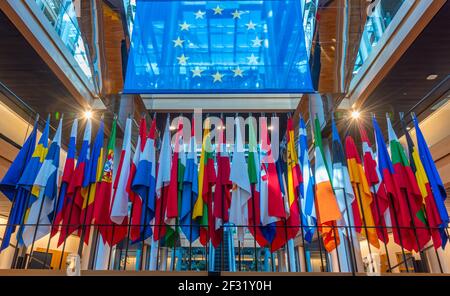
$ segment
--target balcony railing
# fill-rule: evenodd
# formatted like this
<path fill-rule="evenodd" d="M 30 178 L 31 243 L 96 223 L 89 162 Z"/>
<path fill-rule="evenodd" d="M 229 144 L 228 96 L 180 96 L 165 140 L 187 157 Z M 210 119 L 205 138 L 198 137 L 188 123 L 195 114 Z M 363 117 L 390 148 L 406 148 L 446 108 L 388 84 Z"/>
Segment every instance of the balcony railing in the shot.
<path fill-rule="evenodd" d="M 354 68 L 353 74 L 356 75 L 364 63 L 368 58 L 374 47 L 375 48 L 391 23 L 405 0 L 380 0 L 373 11 L 367 18 L 358 53 Z"/>
<path fill-rule="evenodd" d="M 88 58 L 86 49 L 78 23 L 75 8 L 72 0 L 35 0 L 37 5 L 46 17 L 57 33 L 69 51 L 73 56 L 83 72 L 92 83 L 92 74 Z"/>

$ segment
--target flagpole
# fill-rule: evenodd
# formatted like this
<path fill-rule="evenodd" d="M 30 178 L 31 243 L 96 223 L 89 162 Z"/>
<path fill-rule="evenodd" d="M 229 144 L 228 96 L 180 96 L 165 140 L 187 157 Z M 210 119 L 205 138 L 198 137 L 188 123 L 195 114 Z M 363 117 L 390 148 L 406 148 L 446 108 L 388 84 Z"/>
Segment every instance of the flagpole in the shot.
<path fill-rule="evenodd" d="M 407 199 L 408 193 L 406 188 L 401 188 L 401 192 L 403 193 L 405 199 L 408 206 L 408 211 L 410 216 L 414 234 L 417 245 L 417 249 L 420 255 L 423 267 L 425 267 L 424 263 L 425 263 L 426 260 L 422 250 L 421 249 L 416 227 L 414 220 L 414 217 L 410 203 L 408 197 Z"/>
<path fill-rule="evenodd" d="M 239 262 L 238 266 L 238 270 L 241 271 L 241 245 L 240 247 L 241 243 L 239 239 L 238 240 L 238 262 Z"/>
<path fill-rule="evenodd" d="M 401 112 L 399 113 L 402 127 L 404 130 L 405 136 L 410 140 L 408 131 L 406 127 L 406 124 L 404 120 L 404 114 L 405 113 Z M 439 267 L 441 273 L 443 273 L 443 271 L 439 255 L 436 248 L 434 248 Z M 425 223 L 425 227 L 426 226 L 431 238 L 432 238 L 433 235 L 429 223 Z M 425 205 L 422 205 L 422 211 L 427 222 L 428 220 L 426 210 Z M 414 159 L 412 159 L 412 151 L 409 151 L 410 155 L 410 162 L 414 164 Z M 412 148 L 409 144 L 410 142 L 408 141 L 408 148 Z M 433 247 L 434 245 L 434 241 L 432 239 L 433 243 Z M 409 207 L 409 203 L 408 201 L 408 205 Z"/>
<path fill-rule="evenodd" d="M 108 265 L 107 270 L 110 270 L 111 264 L 112 255 L 113 245 L 112 246 L 114 239 L 115 229 L 115 225 L 113 221 L 112 223 L 112 228 L 111 233 L 112 237 L 111 238 L 111 242 L 108 259 Z M 114 266 L 113 267 L 114 269 Z"/>
<path fill-rule="evenodd" d="M 300 223 L 302 244 L 304 260 L 305 268 L 306 272 L 309 272 L 308 264 L 307 259 L 307 255 L 305 242 L 304 233 L 304 227 L 302 219 L 303 215 L 302 214 L 302 207 L 301 198 L 301 194 L 299 191 L 298 196 L 298 202 L 300 219 Z M 301 265 L 299 269 L 300 273 L 301 271 Z"/>
<path fill-rule="evenodd" d="M 75 199 L 77 192 L 79 189 L 77 186 L 72 196 L 72 203 L 70 207 L 69 215 L 68 220 L 66 226 L 66 236 L 64 239 L 62 251 L 61 250 L 62 255 L 60 259 L 59 268 L 60 269 L 61 269 L 66 245 L 67 239 L 70 235 L 68 232 L 69 232 L 69 228 L 71 225 L 71 220 L 73 212 L 73 208 L 75 203 Z M 64 226 L 63 224 L 62 227 Z M 61 233 L 60 234 L 61 236 Z"/>
<path fill-rule="evenodd" d="M 163 225 L 163 216 L 164 212 L 163 208 L 164 204 L 164 185 L 161 189 L 160 206 L 160 214 L 159 221 L 157 221 L 156 227 L 158 227 L 158 234 L 157 251 L 156 266 L 156 270 L 159 270 L 160 258 L 160 250 L 161 232 L 161 228 Z"/>
<path fill-rule="evenodd" d="M 371 263 L 373 262 L 373 257 L 371 247 L 371 245 L 369 241 L 369 237 L 368 233 L 367 224 L 365 216 L 365 213 L 363 209 L 363 203 L 361 195 L 360 188 L 358 184 L 355 185 L 355 186 L 357 190 L 359 203 L 360 203 L 361 211 L 364 225 L 363 227 L 365 231 L 367 244 L 368 244 L 368 249 L 370 256 L 370 262 L 368 263 Z M 375 272 L 375 268 L 372 263 L 372 266 L 372 271 Z"/>
<path fill-rule="evenodd" d="M 127 230 L 127 235 L 125 252 L 124 265 L 124 270 L 126 270 L 126 264 L 128 256 L 129 247 L 130 243 L 130 235 L 132 223 L 131 218 L 132 220 L 134 209 L 135 204 L 133 201 L 132 204 L 128 221 Z M 139 146 L 138 149 L 140 149 Z M 120 270 L 120 265 L 119 268 Z"/>
<path fill-rule="evenodd" d="M 338 227 L 336 222 L 334 223 L 333 223 L 332 227 L 334 234 L 335 249 L 337 259 L 338 267 L 338 271 L 341 272 L 341 267 L 339 254 L 338 247 L 337 236 L 339 236 L 339 225 Z"/>
<path fill-rule="evenodd" d="M 444 273 L 441 262 L 440 257 L 438 253 L 436 248 L 432 248 L 434 249 L 437 261 L 438 261 L 439 268 L 441 273 Z M 430 236 L 432 236 L 432 233 L 430 225 L 427 222 L 426 226 L 429 232 Z M 426 220 L 429 221 L 427 217 L 427 213 L 426 213 L 425 209 L 422 210 L 424 214 Z M 434 241 L 433 243 L 433 247 L 434 247 Z"/>
<path fill-rule="evenodd" d="M 382 228 L 383 228 L 381 225 L 381 230 L 386 254 L 388 266 L 389 268 L 389 272 L 392 273 L 392 269 L 390 261 L 390 258 L 387 246 L 386 240 L 385 233 Z M 374 194 L 375 203 L 377 210 L 378 216 L 381 218 L 382 217 L 380 208 L 376 189 L 374 185 L 372 185 L 373 194 Z M 385 226 L 386 230 L 387 230 L 386 224 Z"/>
<path fill-rule="evenodd" d="M 144 258 L 143 253 L 144 255 L 145 241 L 144 236 L 146 232 L 147 225 L 146 224 L 148 204 L 149 196 L 146 197 L 145 207 L 144 220 L 140 223 L 142 223 L 141 227 L 143 228 L 142 231 L 142 237 L 141 244 L 142 242 L 141 250 L 140 267 L 140 271 L 145 270 L 144 265 Z M 152 165 L 154 165 L 153 163 Z"/>
<path fill-rule="evenodd" d="M 224 266 L 224 256 L 225 236 L 225 218 L 224 220 L 225 214 L 225 209 L 224 211 L 225 203 L 225 192 L 226 186 L 224 186 L 221 181 L 222 190 L 221 191 L 221 203 L 222 205 L 221 210 L 222 226 L 221 224 L 222 230 L 222 236 L 221 257 L 221 268 L 220 268 L 223 272 Z M 223 141 L 223 132 L 224 126 L 223 117 L 223 113 L 221 113 L 220 119 L 221 117 L 222 130 L 221 141 Z M 223 146 L 219 148 L 225 148 L 226 151 L 226 143 L 221 143 Z M 218 152 L 221 153 L 222 151 Z"/>
<path fill-rule="evenodd" d="M 221 210 L 222 214 L 222 238 L 221 257 L 221 269 L 223 272 L 224 266 L 224 255 L 225 237 L 224 218 L 225 210 L 224 212 L 225 200 L 225 186 L 221 185 L 222 187 L 222 201 L 221 199 L 222 206 Z"/>
<path fill-rule="evenodd" d="M 47 243 L 45 259 L 44 263 L 44 267 L 46 266 L 47 262 L 47 258 L 49 253 L 51 241 L 52 239 L 51 233 L 53 229 L 55 220 L 56 220 L 56 215 L 57 213 L 55 211 L 57 208 L 60 201 L 61 196 L 62 184 L 60 184 L 59 192 L 57 197 L 55 201 L 54 208 L 54 214 L 52 219 L 51 226 L 48 243 Z"/>
<path fill-rule="evenodd" d="M 22 227 L 24 226 L 26 214 L 28 207 L 29 202 L 31 194 L 31 191 L 27 191 L 27 195 L 24 211 L 22 216 L 17 235 L 17 241 L 15 249 L 15 251 L 13 259 L 13 265 L 16 266 L 18 257 L 20 238 L 22 235 L 23 229 Z M 26 264 L 25 263 L 27 262 L 23 262 L 23 264 L 24 268 Z M 20 233 L 20 237 L 19 235 Z"/>
<path fill-rule="evenodd" d="M 13 259 L 11 265 L 11 269 L 14 269 L 16 264 L 18 249 L 18 245 L 19 241 L 17 240 L 14 252 Z M 20 187 L 17 187 L 17 183 L 14 192 L 14 196 L 13 198 L 11 210 L 13 209 L 17 201 L 17 194 Z M 4 235 L 3 240 L 5 236 L 8 229 L 8 227 L 13 227 L 13 226 L 10 222 L 13 216 L 9 216 Z M 37 112 L 34 125 L 37 128 L 40 116 Z M 36 148 L 31 146 L 33 145 L 28 145 L 29 149 L 26 154 L 30 154 L 31 150 Z M 30 126 L 28 123 L 27 128 L 27 134 Z M 23 168 L 21 174 L 22 175 L 25 168 Z M 26 134 L 25 137 L 24 141 L 26 142 Z M 11 233 L 10 235 L 10 236 L 14 233 Z"/>
<path fill-rule="evenodd" d="M 37 219 L 35 229 L 33 235 L 32 243 L 30 251 L 29 259 L 26 265 L 26 269 L 28 269 L 32 259 L 34 245 L 37 234 L 38 228 L 40 223 L 39 223 L 41 216 L 42 213 L 45 196 L 43 190 L 41 194 L 42 199 L 41 202 Z M 45 268 L 45 265 L 44 266 Z"/>
<path fill-rule="evenodd" d="M 255 184 L 252 184 L 251 186 L 252 198 L 252 204 L 253 220 L 254 242 L 254 248 L 255 266 L 255 270 L 258 271 L 258 265 L 257 248 L 256 237 L 257 233 L 256 220 L 255 199 Z"/>
<path fill-rule="evenodd" d="M 322 243 L 322 239 L 319 230 L 319 226 L 317 222 L 316 223 L 316 227 L 315 225 L 317 236 L 318 241 L 320 258 L 321 264 L 321 268 L 323 272 L 325 272 L 324 263 L 323 265 Z M 316 190 L 313 190 L 314 200 L 316 200 L 316 194 L 317 196 Z M 325 258 L 326 264 L 328 267 L 328 261 L 327 256 L 325 253 Z M 317 211 L 317 207 L 316 209 L 316 213 L 320 213 Z"/>
<path fill-rule="evenodd" d="M 8 219 L 7 223 L 5 227 L 5 232 L 2 241 L 2 243 L 6 235 L 8 228 L 13 226 L 13 224 L 11 224 L 12 217 L 11 213 L 16 201 L 17 191 L 19 190 L 15 190 L 11 208 L 10 215 L 8 218 Z M 11 269 L 13 269 L 14 263 L 14 257 L 13 259 Z M 10 237 L 12 234 L 11 232 L 11 234 Z"/>
<path fill-rule="evenodd" d="M 353 233 L 352 225 L 350 223 L 351 220 L 349 208 L 348 201 L 346 197 L 346 192 L 345 188 L 342 188 L 343 192 L 346 210 L 347 219 L 349 224 L 346 229 L 349 235 L 350 239 L 349 243 L 351 247 L 352 251 L 351 258 L 352 272 L 353 277 L 357 271 L 358 273 L 358 266 L 356 258 L 356 252 L 354 244 Z"/>
<path fill-rule="evenodd" d="M 20 232 L 21 226 L 23 223 L 26 212 L 26 210 L 22 215 L 20 224 L 16 224 L 16 227 L 18 227 L 17 237 L 16 245 L 14 248 L 14 253 L 12 262 L 11 267 L 11 269 L 15 269 L 17 264 L 18 254 L 19 250 L 19 239 L 18 235 Z M 26 198 L 25 208 L 25 210 L 28 203 L 29 197 L 30 192 L 29 191 Z M 16 198 L 17 192 L 17 190 L 15 196 L 14 198 Z M 14 233 L 11 233 L 11 237 L 12 235 Z M 20 190 L 20 187 L 17 189 Z M 24 190 L 23 188 L 22 190 Z"/>
<path fill-rule="evenodd" d="M 86 229 L 87 217 L 89 200 L 92 186 L 92 183 L 90 183 L 88 187 L 87 195 L 86 196 L 86 200 L 84 206 L 85 213 L 84 214 L 83 223 L 81 227 L 80 242 L 78 248 L 78 254 L 81 258 L 84 246 L 84 241 L 86 233 Z M 89 224 L 89 228 L 91 225 L 92 224 Z M 95 197 L 94 200 L 95 202 Z"/>
<path fill-rule="evenodd" d="M 193 201 L 193 193 L 191 188 L 190 197 L 190 205 L 191 211 L 189 214 L 190 218 L 189 233 L 189 269 L 191 272 L 192 268 L 192 230 L 193 224 L 192 226 L 193 221 L 192 217 Z M 195 157 L 197 157 L 196 154 Z"/>
<path fill-rule="evenodd" d="M 92 255 L 91 256 L 91 261 L 89 265 L 91 270 L 94 270 L 94 268 L 96 264 L 98 249 L 98 241 L 99 233 L 98 229 L 99 228 L 95 229 L 95 223 L 94 226 L 94 239 L 92 243 L 91 249 L 91 251 L 93 246 L 94 251 Z"/>
<path fill-rule="evenodd" d="M 316 230 L 318 242 L 319 248 L 320 259 L 322 272 L 324 272 L 326 271 L 324 267 L 323 261 L 322 244 L 322 239 L 319 231 L 319 227 L 320 226 L 316 225 Z M 325 260 L 327 264 L 327 258 L 325 253 Z"/>

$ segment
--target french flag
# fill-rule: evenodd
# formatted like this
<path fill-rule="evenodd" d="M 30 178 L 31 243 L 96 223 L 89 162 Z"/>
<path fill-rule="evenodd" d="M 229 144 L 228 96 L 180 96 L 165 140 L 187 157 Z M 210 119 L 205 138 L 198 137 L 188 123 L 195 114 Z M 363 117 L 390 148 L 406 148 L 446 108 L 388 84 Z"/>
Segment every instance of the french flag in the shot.
<path fill-rule="evenodd" d="M 141 154 L 137 165 L 137 170 L 131 188 L 139 198 L 141 203 L 141 208 L 139 220 L 139 236 L 132 238 L 133 242 L 142 241 L 148 238 L 152 235 L 152 229 L 148 226 L 155 215 L 155 198 L 156 180 L 155 145 L 156 123 L 156 118 L 153 118 L 149 134 L 144 144 L 144 149 Z"/>

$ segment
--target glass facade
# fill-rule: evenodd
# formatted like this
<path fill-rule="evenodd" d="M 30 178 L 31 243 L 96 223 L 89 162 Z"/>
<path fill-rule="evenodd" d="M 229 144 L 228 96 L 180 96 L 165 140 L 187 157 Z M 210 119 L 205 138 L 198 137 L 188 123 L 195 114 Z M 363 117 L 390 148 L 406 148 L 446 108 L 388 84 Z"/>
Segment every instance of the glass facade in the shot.
<path fill-rule="evenodd" d="M 92 73 L 90 68 L 86 49 L 78 23 L 75 8 L 72 0 L 35 0 L 36 4 L 43 13 L 47 19 L 54 28 L 56 32 L 60 37 L 66 47 L 75 59 L 83 72 L 90 81 L 92 81 Z"/>
<path fill-rule="evenodd" d="M 124 93 L 208 93 L 212 91 L 220 93 L 309 93 L 314 91 L 310 76 L 302 17 L 302 9 L 300 1 L 248 1 L 137 1 L 136 11 L 124 89 Z"/>

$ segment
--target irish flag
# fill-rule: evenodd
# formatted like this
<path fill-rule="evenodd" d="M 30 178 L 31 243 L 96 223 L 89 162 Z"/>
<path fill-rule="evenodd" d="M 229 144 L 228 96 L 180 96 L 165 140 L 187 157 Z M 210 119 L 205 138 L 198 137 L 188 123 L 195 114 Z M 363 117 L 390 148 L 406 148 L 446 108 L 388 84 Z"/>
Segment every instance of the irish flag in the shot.
<path fill-rule="evenodd" d="M 330 178 L 323 151 L 320 124 L 317 116 L 315 119 L 314 131 L 315 137 L 314 136 L 315 154 L 315 190 L 316 194 L 315 201 L 318 226 L 321 233 L 325 248 L 329 252 L 335 249 L 340 242 L 339 235 L 336 227 L 337 221 L 341 219 L 341 215 L 331 183 Z"/>

